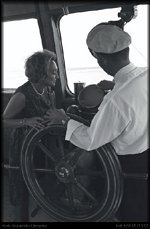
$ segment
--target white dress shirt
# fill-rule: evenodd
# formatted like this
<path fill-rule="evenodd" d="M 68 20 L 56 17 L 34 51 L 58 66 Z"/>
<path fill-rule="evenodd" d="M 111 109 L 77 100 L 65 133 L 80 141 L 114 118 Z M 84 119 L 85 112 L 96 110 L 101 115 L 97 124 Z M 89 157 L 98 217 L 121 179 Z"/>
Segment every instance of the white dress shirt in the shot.
<path fill-rule="evenodd" d="M 136 67 L 131 63 L 119 70 L 114 77 L 115 86 L 112 91 L 107 94 L 104 98 L 103 101 L 99 107 L 97 112 L 92 121 L 90 127 L 88 127 L 79 122 L 75 121 L 71 119 L 68 123 L 67 128 L 66 137 L 65 139 L 71 142 L 75 145 L 88 151 L 96 149 L 107 143 L 111 142 L 115 149 L 118 155 L 137 154 L 142 152 L 148 149 L 148 71 L 146 67 Z"/>

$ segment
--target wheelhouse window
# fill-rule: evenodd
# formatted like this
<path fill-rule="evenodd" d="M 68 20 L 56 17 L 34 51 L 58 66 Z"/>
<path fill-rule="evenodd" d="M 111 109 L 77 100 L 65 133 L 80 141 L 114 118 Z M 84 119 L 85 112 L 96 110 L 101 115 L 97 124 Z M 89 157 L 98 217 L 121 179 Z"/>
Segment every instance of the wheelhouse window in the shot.
<path fill-rule="evenodd" d="M 7 89 L 14 89 L 21 85 L 27 81 L 27 77 L 25 76 L 24 69 L 25 59 L 29 56 L 34 52 L 40 50 L 42 50 L 42 44 L 39 30 L 37 20 L 35 19 L 28 19 L 24 20 L 7 22 L 3 22 L 2 27 L 2 32 L 3 38 L 2 36 L 3 58 L 3 73 L 2 71 L 3 77 L 2 84 L 2 88 Z"/>
<path fill-rule="evenodd" d="M 62 45 L 63 45 L 66 70 L 67 77 L 69 89 L 74 93 L 74 82 L 85 82 L 86 86 L 90 84 L 95 84 L 105 79 L 112 80 L 112 77 L 106 74 L 98 65 L 95 59 L 91 55 L 86 44 L 86 38 L 88 33 L 96 24 L 107 21 L 112 20 L 119 20 L 118 14 L 122 8 L 115 8 L 113 9 L 107 9 L 95 11 L 76 13 L 63 16 L 60 22 L 60 27 L 62 39 Z M 140 66 L 147 66 L 148 34 L 148 5 L 138 5 L 137 8 L 137 17 L 125 25 L 125 31 L 131 35 L 132 39 L 132 43 L 130 46 L 130 59 L 135 65 Z"/>

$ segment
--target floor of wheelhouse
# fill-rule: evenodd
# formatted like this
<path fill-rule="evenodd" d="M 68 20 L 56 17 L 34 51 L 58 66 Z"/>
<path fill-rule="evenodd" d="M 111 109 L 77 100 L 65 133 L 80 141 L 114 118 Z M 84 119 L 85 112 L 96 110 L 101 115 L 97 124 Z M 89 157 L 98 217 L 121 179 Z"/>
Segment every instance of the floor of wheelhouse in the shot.
<path fill-rule="evenodd" d="M 9 197 L 9 192 L 8 187 L 9 189 L 8 180 L 8 176 L 3 176 L 3 180 L 1 185 L 2 189 L 1 202 L 1 222 L 19 222 L 17 212 L 17 207 L 15 207 L 15 211 L 14 212 L 14 207 L 10 204 Z M 35 201 L 32 197 L 33 196 L 29 196 L 29 221 L 26 223 L 35 222 L 55 222 L 57 221 L 53 219 L 49 216 L 48 216 L 41 208 L 33 218 L 31 215 L 31 214 L 33 211 L 37 206 L 36 202 Z M 18 210 L 19 212 L 19 209 Z"/>

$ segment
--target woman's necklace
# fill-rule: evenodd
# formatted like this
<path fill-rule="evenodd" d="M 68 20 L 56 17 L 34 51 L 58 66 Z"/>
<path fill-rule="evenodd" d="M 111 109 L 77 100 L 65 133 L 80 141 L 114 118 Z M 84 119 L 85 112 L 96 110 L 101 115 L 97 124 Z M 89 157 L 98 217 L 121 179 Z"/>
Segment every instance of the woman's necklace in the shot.
<path fill-rule="evenodd" d="M 35 87 L 32 82 L 30 82 L 35 92 L 39 95 L 43 95 L 45 91 L 45 89 L 43 89 L 42 93 L 39 93 Z"/>

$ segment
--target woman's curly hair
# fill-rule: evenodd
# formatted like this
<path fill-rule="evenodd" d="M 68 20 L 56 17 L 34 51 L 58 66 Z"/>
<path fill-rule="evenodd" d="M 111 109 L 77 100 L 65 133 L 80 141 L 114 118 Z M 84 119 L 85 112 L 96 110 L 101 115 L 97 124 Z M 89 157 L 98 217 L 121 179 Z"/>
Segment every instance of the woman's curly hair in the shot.
<path fill-rule="evenodd" d="M 29 78 L 27 79 L 33 83 L 35 83 L 40 82 L 38 81 L 46 76 L 47 76 L 47 67 L 49 62 L 53 60 L 56 60 L 56 55 L 55 53 L 45 49 L 42 51 L 40 51 L 36 52 L 28 58 L 27 59 L 25 63 L 25 75 Z"/>

